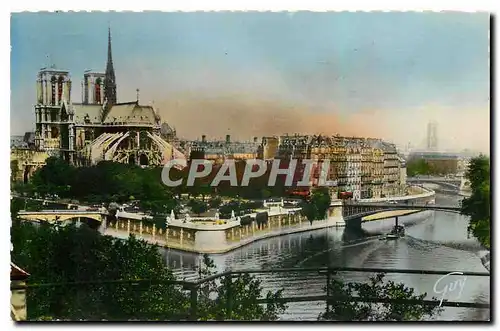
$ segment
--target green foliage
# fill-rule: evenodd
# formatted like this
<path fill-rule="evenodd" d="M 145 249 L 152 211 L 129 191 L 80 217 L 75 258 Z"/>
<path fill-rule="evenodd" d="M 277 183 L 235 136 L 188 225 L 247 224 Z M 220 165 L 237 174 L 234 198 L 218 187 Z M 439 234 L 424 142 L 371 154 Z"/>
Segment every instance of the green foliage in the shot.
<path fill-rule="evenodd" d="M 18 211 L 22 210 L 31 211 L 38 211 L 42 210 L 48 206 L 44 206 L 42 201 L 19 198 L 15 197 L 11 199 L 11 215 L 13 220 L 16 216 Z"/>
<path fill-rule="evenodd" d="M 329 208 L 331 204 L 331 198 L 327 187 L 321 187 L 314 190 L 309 201 L 306 201 L 301 204 L 302 214 L 309 220 L 311 224 L 315 220 L 323 220 L 326 216 Z"/>
<path fill-rule="evenodd" d="M 138 199 L 142 208 L 154 214 L 169 211 L 177 208 L 178 203 L 173 191 L 163 185 L 161 178 L 161 168 L 144 168 L 134 165 L 104 161 L 94 166 L 88 167 L 72 167 L 62 160 L 52 157 L 47 159 L 47 164 L 35 173 L 32 180 L 33 190 L 43 195 L 48 194 L 58 194 L 61 198 L 69 197 L 93 204 L 114 202 L 122 203 L 129 202 L 131 198 Z"/>
<path fill-rule="evenodd" d="M 154 225 L 158 231 L 158 229 L 166 229 L 167 225 L 166 219 L 167 215 L 163 214 L 155 214 L 150 218 L 146 217 L 142 218 L 142 220 L 143 226 L 147 226 L 150 227 Z"/>
<path fill-rule="evenodd" d="M 37 192 L 43 195 L 46 194 L 56 194 L 62 197 L 66 197 L 70 195 L 72 180 L 75 174 L 75 168 L 69 165 L 62 159 L 54 157 L 49 157 L 46 161 L 45 165 L 34 173 L 31 181 L 35 187 Z"/>
<path fill-rule="evenodd" d="M 11 184 L 11 191 L 23 196 L 34 196 L 35 194 L 35 189 L 34 185 L 30 183 L 16 182 Z"/>
<path fill-rule="evenodd" d="M 272 194 L 270 190 L 268 189 L 262 189 L 261 192 L 261 198 L 266 199 L 270 198 Z"/>
<path fill-rule="evenodd" d="M 254 212 L 255 209 L 263 207 L 261 202 L 250 202 L 237 200 L 233 200 L 219 207 L 219 212 L 221 219 L 230 219 L 233 210 L 236 216 L 240 216 Z"/>
<path fill-rule="evenodd" d="M 166 284 L 176 279 L 166 267 L 157 247 L 131 236 L 127 241 L 101 235 L 85 226 L 77 228 L 70 226 L 56 228 L 47 224 L 36 226 L 27 222 L 14 222 L 11 235 L 13 246 L 12 259 L 19 266 L 30 273 L 29 284 L 56 284 L 29 289 L 27 297 L 28 320 L 111 320 L 178 320 L 187 319 L 191 311 L 190 292 L 176 285 Z M 227 280 L 206 282 L 199 290 L 197 315 L 201 320 L 220 319 L 243 320 L 275 320 L 286 307 L 278 302 L 282 291 L 267 293 L 272 302 L 265 305 L 258 304 L 256 300 L 261 297 L 262 289 L 259 281 L 248 275 L 244 275 L 233 280 L 232 286 Z M 72 282 L 121 280 L 152 279 L 153 283 L 141 284 L 136 283 L 80 284 L 76 286 L 62 286 L 57 284 Z M 200 270 L 200 277 L 214 274 L 214 263 L 205 255 L 203 265 Z M 231 299 L 231 312 L 226 308 L 230 305 L 227 299 Z"/>
<path fill-rule="evenodd" d="M 418 321 L 425 317 L 429 317 L 438 314 L 442 311 L 442 307 L 416 304 L 411 304 L 399 302 L 382 303 L 366 302 L 356 302 L 352 300 L 353 296 L 368 300 L 380 299 L 407 300 L 424 300 L 427 294 L 425 293 L 418 295 L 414 294 L 414 289 L 406 287 L 403 283 L 396 284 L 395 282 L 391 281 L 384 282 L 384 274 L 378 274 L 375 276 L 371 276 L 368 283 L 356 282 L 347 283 L 341 280 L 335 279 L 331 280 L 329 285 L 328 291 L 338 302 L 332 303 L 331 307 L 319 316 L 319 320 L 354 321 Z"/>
<path fill-rule="evenodd" d="M 188 205 L 192 211 L 194 213 L 199 216 L 202 212 L 203 213 L 207 211 L 207 204 L 202 201 L 195 199 L 191 199 L 188 204 Z"/>
<path fill-rule="evenodd" d="M 264 296 L 269 300 L 267 304 L 260 304 L 256 301 L 262 297 L 262 290 L 261 281 L 254 277 L 248 274 L 243 274 L 236 277 L 226 276 L 218 280 L 212 280 L 205 283 L 201 286 L 198 299 L 200 316 L 202 316 L 201 320 L 233 320 L 256 321 L 254 320 L 268 321 L 277 320 L 278 316 L 284 312 L 287 306 L 280 302 L 282 295 L 282 289 L 274 293 L 270 291 Z M 203 261 L 204 267 L 199 270 L 200 277 L 207 277 L 215 274 L 213 261 L 207 255 L 203 255 Z M 211 295 L 217 293 L 216 299 L 213 299 Z"/>
<path fill-rule="evenodd" d="M 433 174 L 433 172 L 431 168 L 427 162 L 425 160 L 421 159 L 415 159 L 407 162 L 407 175 L 411 177 L 418 175 L 429 175 Z"/>
<path fill-rule="evenodd" d="M 271 197 L 282 197 L 286 196 L 285 175 L 278 175 L 275 186 L 269 186 L 268 183 L 271 171 L 271 167 L 267 167 L 267 171 L 261 176 L 251 179 L 248 186 L 239 185 L 236 187 L 230 185 L 229 181 L 222 181 L 216 186 L 211 186 L 213 180 L 220 169 L 220 165 L 214 165 L 210 174 L 203 178 L 197 178 L 193 186 L 186 186 L 186 181 L 190 164 L 183 170 L 170 169 L 170 177 L 172 180 L 183 179 L 182 184 L 172 189 L 176 194 L 187 193 L 191 197 L 196 197 L 201 196 L 203 200 L 209 195 L 213 195 L 222 196 L 230 198 L 263 199 Z M 236 160 L 235 165 L 237 182 L 241 183 L 246 166 L 246 162 L 242 160 Z"/>
<path fill-rule="evenodd" d="M 131 237 L 127 240 L 121 240 L 106 236 L 102 236 L 97 232 L 85 226 L 78 228 L 70 226 L 55 228 L 47 224 L 35 226 L 25 221 L 12 227 L 12 239 L 13 245 L 12 260 L 31 274 L 29 283 L 34 284 L 127 279 L 154 279 L 160 281 L 174 280 L 173 275 L 164 265 L 156 247 Z M 189 304 L 183 293 L 173 285 L 160 284 L 144 287 L 125 284 L 103 284 L 99 285 L 58 286 L 35 288 L 28 291 L 28 319 L 37 319 L 46 315 L 59 319 L 75 320 L 79 319 L 92 320 L 106 320 L 174 318 L 180 314 L 186 314 Z"/>
<path fill-rule="evenodd" d="M 485 182 L 489 183 L 490 179 L 490 161 L 488 157 L 484 155 L 479 156 L 471 159 L 466 174 L 466 178 L 468 179 L 473 190 L 482 186 Z"/>
<path fill-rule="evenodd" d="M 19 161 L 17 160 L 12 160 L 10 161 L 11 177 L 11 182 L 16 182 L 20 172 L 19 165 Z"/>
<path fill-rule="evenodd" d="M 466 177 L 470 183 L 472 193 L 470 197 L 466 198 L 462 201 L 462 208 L 461 213 L 470 217 L 469 230 L 485 247 L 490 248 L 490 228 L 491 208 L 490 203 L 491 199 L 490 188 L 490 162 L 488 157 L 483 155 L 472 159 L 466 173 Z"/>
<path fill-rule="evenodd" d="M 220 207 L 222 203 L 222 199 L 219 197 L 214 197 L 209 200 L 208 204 L 210 208 L 218 208 Z"/>

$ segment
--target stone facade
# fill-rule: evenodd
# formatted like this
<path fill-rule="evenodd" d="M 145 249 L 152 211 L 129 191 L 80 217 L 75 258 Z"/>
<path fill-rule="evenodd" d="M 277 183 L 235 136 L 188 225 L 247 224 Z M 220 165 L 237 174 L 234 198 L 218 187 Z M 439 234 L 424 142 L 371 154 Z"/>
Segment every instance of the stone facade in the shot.
<path fill-rule="evenodd" d="M 10 283 L 11 281 L 11 316 L 12 320 L 16 321 L 23 321 L 27 320 L 26 292 L 26 290 L 21 288 L 14 288 L 17 287 L 22 287 L 26 285 L 26 281 L 29 275 L 27 272 L 21 269 L 17 266 L 11 262 Z"/>
<path fill-rule="evenodd" d="M 108 60 L 105 73 L 86 71 L 82 77 L 82 103 L 73 102 L 71 97 L 72 83 L 69 71 L 57 69 L 53 66 L 41 69 L 38 74 L 36 84 L 36 103 L 34 107 L 35 123 L 34 144 L 28 148 L 45 155 L 59 157 L 75 165 L 92 165 L 104 160 L 145 165 L 161 165 L 174 158 L 186 158 L 175 141 L 175 130 L 168 130 L 153 105 L 141 105 L 138 99 L 132 102 L 118 103 L 116 97 L 116 85 L 111 53 L 111 34 L 108 38 Z"/>
<path fill-rule="evenodd" d="M 310 181 L 312 186 L 318 185 L 321 165 L 325 160 L 329 160 L 329 171 L 325 179 L 331 182 L 336 182 L 336 187 L 330 187 L 333 195 L 337 192 L 352 192 L 353 199 L 364 199 L 397 196 L 403 194 L 405 185 L 402 181 L 401 171 L 403 161 L 398 155 L 395 145 L 383 141 L 379 139 L 348 137 L 335 136 L 301 135 L 285 136 L 264 138 L 258 156 L 266 160 L 273 159 L 311 159 L 319 164 L 312 172 Z"/>

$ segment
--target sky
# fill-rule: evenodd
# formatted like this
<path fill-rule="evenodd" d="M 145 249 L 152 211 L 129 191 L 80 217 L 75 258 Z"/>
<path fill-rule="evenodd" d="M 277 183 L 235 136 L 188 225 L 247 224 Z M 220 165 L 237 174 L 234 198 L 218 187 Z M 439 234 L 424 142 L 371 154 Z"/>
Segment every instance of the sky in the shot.
<path fill-rule="evenodd" d="M 16 13 L 11 19 L 11 134 L 20 134 L 33 129 L 36 92 L 36 74 L 40 68 L 51 64 L 70 71 L 72 79 L 72 102 L 81 102 L 81 82 L 84 70 L 104 71 L 107 57 L 107 32 L 110 25 L 119 103 L 136 100 L 136 88 L 140 89 L 140 103 L 155 105 L 164 120 L 176 128 L 179 137 L 198 138 L 203 134 L 214 139 L 230 134 L 234 139 L 247 140 L 254 136 L 290 133 L 316 133 L 379 137 L 403 146 L 409 143 L 415 147 L 424 147 L 428 121 L 438 121 L 439 148 L 444 149 L 489 151 L 490 131 L 489 86 L 489 16 L 485 13 L 400 13 L 298 12 L 294 13 L 220 12 L 168 13 L 144 12 L 140 13 Z"/>

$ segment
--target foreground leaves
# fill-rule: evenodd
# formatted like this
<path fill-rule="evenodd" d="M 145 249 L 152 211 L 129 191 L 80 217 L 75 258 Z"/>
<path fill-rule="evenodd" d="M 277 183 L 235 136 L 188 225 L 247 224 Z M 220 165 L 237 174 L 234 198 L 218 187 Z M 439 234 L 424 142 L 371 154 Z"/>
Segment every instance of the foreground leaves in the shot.
<path fill-rule="evenodd" d="M 401 283 L 397 284 L 392 281 L 384 281 L 384 274 L 378 274 L 369 278 L 369 283 L 358 282 L 346 283 L 342 280 L 332 279 L 329 285 L 329 294 L 340 302 L 334 302 L 330 308 L 324 313 L 320 314 L 319 319 L 324 320 L 349 321 L 416 321 L 439 314 L 442 310 L 441 307 L 395 302 L 385 303 L 363 302 L 355 302 L 351 299 L 357 297 L 368 301 L 375 299 L 398 300 L 424 300 L 427 294 L 416 295 L 413 288 L 409 288 Z"/>
<path fill-rule="evenodd" d="M 483 245 L 489 249 L 490 247 L 490 218 L 491 208 L 490 203 L 491 199 L 490 188 L 490 160 L 485 156 L 480 156 L 471 160 L 466 176 L 470 183 L 472 193 L 470 197 L 466 198 L 462 201 L 462 208 L 461 213 L 470 217 L 469 230 L 479 241 Z"/>
<path fill-rule="evenodd" d="M 61 283 L 137 279 L 153 279 L 158 282 L 175 280 L 174 276 L 166 266 L 157 246 L 153 246 L 132 236 L 125 241 L 102 235 L 86 226 L 77 228 L 73 226 L 55 227 L 46 224 L 36 225 L 29 223 L 15 221 L 12 228 L 13 261 L 31 274 L 28 284 L 55 284 L 28 290 L 28 320 L 52 319 L 71 320 L 187 320 L 191 313 L 191 299 L 189 290 L 173 284 L 116 284 L 81 284 L 77 286 L 60 286 Z M 214 280 L 204 284 L 199 291 L 197 317 L 202 320 L 275 320 L 286 307 L 273 301 L 280 298 L 281 291 L 266 294 L 272 301 L 265 305 L 258 304 L 257 299 L 261 297 L 262 289 L 260 281 L 249 275 L 242 275 L 229 283 L 227 278 L 218 282 Z M 200 272 L 201 277 L 215 273 L 213 262 L 206 256 Z"/>

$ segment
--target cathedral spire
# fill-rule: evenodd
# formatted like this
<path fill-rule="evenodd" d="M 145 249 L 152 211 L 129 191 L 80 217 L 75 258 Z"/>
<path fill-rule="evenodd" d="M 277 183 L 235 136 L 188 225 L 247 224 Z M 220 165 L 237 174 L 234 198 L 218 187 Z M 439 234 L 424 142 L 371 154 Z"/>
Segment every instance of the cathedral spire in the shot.
<path fill-rule="evenodd" d="M 116 83 L 115 74 L 113 66 L 112 56 L 111 37 L 111 31 L 109 26 L 108 29 L 108 55 L 106 67 L 104 86 L 104 96 L 107 101 L 108 108 L 117 102 L 116 91 Z"/>

